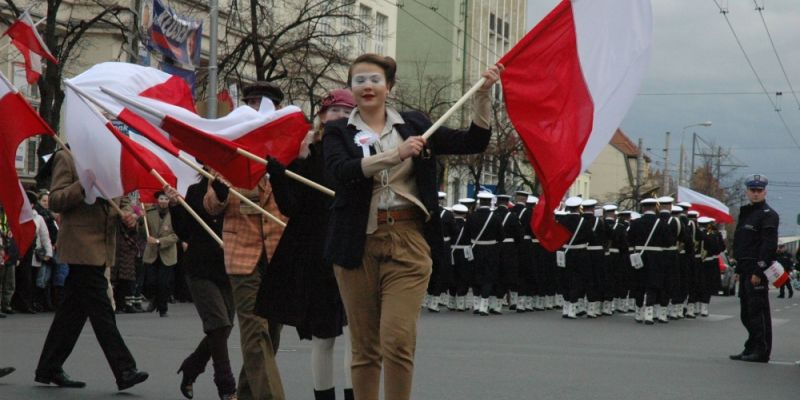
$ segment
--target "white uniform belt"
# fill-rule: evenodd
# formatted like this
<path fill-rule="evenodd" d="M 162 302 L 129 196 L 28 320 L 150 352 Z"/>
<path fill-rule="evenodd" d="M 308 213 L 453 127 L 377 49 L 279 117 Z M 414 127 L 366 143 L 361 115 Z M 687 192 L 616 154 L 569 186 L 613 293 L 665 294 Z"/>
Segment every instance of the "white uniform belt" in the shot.
<path fill-rule="evenodd" d="M 663 249 L 662 247 L 646 246 L 635 246 L 635 248 L 634 249 L 638 251 L 662 251 Z"/>
<path fill-rule="evenodd" d="M 695 253 L 694 258 L 700 259 L 702 258 L 700 254 L 696 254 Z"/>
<path fill-rule="evenodd" d="M 704 263 L 706 261 L 712 261 L 716 259 L 718 257 L 716 256 L 710 256 L 712 257 L 707 257 L 703 259 Z"/>
<path fill-rule="evenodd" d="M 620 250 L 615 248 L 609 248 L 609 253 L 620 253 Z"/>
<path fill-rule="evenodd" d="M 680 250 L 679 254 L 686 254 L 686 250 Z"/>
<path fill-rule="evenodd" d="M 446 242 L 451 240 L 451 237 L 449 236 L 444 236 L 443 238 L 444 242 L 445 240 Z"/>
<path fill-rule="evenodd" d="M 562 246 L 562 249 L 586 249 L 588 245 L 586 244 L 580 244 L 578 245 L 566 245 Z"/>
<path fill-rule="evenodd" d="M 456 250 L 462 250 L 472 247 L 469 245 L 453 245 L 452 244 L 451 249 Z"/>
<path fill-rule="evenodd" d="M 496 240 L 471 240 L 472 244 L 475 245 L 494 245 L 498 243 L 498 241 Z"/>
<path fill-rule="evenodd" d="M 524 238 L 526 240 L 531 240 L 532 238 L 532 236 L 530 235 L 524 235 L 523 239 Z"/>
<path fill-rule="evenodd" d="M 505 238 L 503 241 L 503 243 L 508 243 L 513 242 L 516 240 L 513 238 Z"/>
<path fill-rule="evenodd" d="M 604 250 L 604 248 L 601 244 L 600 246 L 587 246 L 587 249 L 590 250 Z"/>
<path fill-rule="evenodd" d="M 672 246 L 670 247 L 665 248 L 662 250 L 667 251 L 676 251 L 678 250 L 678 246 Z"/>
<path fill-rule="evenodd" d="M 533 243 L 540 243 L 540 241 L 538 239 L 534 238 L 532 240 Z"/>

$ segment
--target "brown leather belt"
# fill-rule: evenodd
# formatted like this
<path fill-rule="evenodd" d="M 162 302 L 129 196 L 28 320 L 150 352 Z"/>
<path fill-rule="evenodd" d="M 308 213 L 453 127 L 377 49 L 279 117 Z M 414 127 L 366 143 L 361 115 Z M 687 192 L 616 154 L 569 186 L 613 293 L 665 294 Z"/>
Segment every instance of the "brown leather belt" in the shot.
<path fill-rule="evenodd" d="M 411 207 L 413 208 L 408 208 L 388 210 L 378 210 L 377 221 L 378 224 L 394 224 L 394 222 L 424 220 L 424 213 L 417 207 Z"/>

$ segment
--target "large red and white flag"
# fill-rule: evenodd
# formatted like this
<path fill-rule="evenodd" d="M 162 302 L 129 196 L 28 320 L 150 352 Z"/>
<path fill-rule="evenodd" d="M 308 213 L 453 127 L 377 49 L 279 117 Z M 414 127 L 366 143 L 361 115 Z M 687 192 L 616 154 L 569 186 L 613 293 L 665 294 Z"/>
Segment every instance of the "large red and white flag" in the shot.
<path fill-rule="evenodd" d="M 677 195 L 678 201 L 684 202 L 688 202 L 692 204 L 691 209 L 699 212 L 701 216 L 705 216 L 715 218 L 717 222 L 722 223 L 729 224 L 733 222 L 733 218 L 730 213 L 729 207 L 720 201 L 712 197 L 703 194 L 679 185 Z"/>
<path fill-rule="evenodd" d="M 289 106 L 268 112 L 259 112 L 248 107 L 238 107 L 226 116 L 216 119 L 206 119 L 196 114 L 190 89 L 182 79 L 152 68 L 124 63 L 108 62 L 96 65 L 69 81 L 101 102 L 122 121 L 138 130 L 134 115 L 139 113 L 183 150 L 220 172 L 236 186 L 253 188 L 265 173 L 265 166 L 238 155 L 230 159 L 229 149 L 214 146 L 212 142 L 231 143 L 259 156 L 269 155 L 288 165 L 296 158 L 309 126 L 302 111 L 297 106 Z M 101 87 L 112 90 L 158 111 L 162 117 L 127 109 L 126 104 L 121 103 L 100 90 Z M 211 141 L 205 140 L 203 133 L 211 136 Z M 189 138 L 198 137 L 194 141 Z"/>
<path fill-rule="evenodd" d="M 14 46 L 19 50 L 25 60 L 26 76 L 28 83 L 33 84 L 38 80 L 42 73 L 42 56 L 55 64 L 58 64 L 57 59 L 53 56 L 40 36 L 32 20 L 27 9 L 7 30 L 4 34 L 10 37 Z"/>
<path fill-rule="evenodd" d="M 567 230 L 556 223 L 553 212 L 573 182 L 594 160 L 611 139 L 633 101 L 642 81 L 650 58 L 652 38 L 652 13 L 650 0 L 563 0 L 508 53 L 498 63 L 505 65 L 505 71 L 501 76 L 508 115 L 524 143 L 537 176 L 542 184 L 543 194 L 531 224 L 543 246 L 552 252 L 570 238 Z"/>
<path fill-rule="evenodd" d="M 70 87 L 66 88 L 64 129 L 74 160 L 79 179 L 85 193 L 85 202 L 92 205 L 98 197 L 110 200 L 138 190 L 143 202 L 155 202 L 154 194 L 164 187 L 149 171 L 155 169 L 173 188 L 177 184 L 175 176 L 168 166 L 151 152 L 124 135 Z"/>
<path fill-rule="evenodd" d="M 28 138 L 40 134 L 55 134 L 39 115 L 5 77 L 0 72 L 0 203 L 4 207 L 9 225 L 22 255 L 26 252 L 35 237 L 35 228 L 31 206 L 17 175 L 15 163 L 15 158 L 18 147 Z"/>

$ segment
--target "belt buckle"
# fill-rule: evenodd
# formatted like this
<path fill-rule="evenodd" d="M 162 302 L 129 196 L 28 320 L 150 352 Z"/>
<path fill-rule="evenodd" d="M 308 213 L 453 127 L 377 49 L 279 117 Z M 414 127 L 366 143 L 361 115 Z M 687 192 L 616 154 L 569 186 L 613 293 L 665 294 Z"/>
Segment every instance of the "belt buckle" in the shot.
<path fill-rule="evenodd" d="M 386 223 L 391 226 L 395 224 L 395 220 L 387 211 L 387 214 Z"/>

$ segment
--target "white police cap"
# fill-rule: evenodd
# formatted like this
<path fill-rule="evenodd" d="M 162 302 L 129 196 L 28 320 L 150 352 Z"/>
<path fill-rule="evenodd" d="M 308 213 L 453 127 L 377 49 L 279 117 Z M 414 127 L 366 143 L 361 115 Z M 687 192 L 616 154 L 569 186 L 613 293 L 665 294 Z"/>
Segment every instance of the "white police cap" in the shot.
<path fill-rule="evenodd" d="M 683 208 L 679 206 L 673 205 L 671 208 L 671 212 L 674 213 L 679 213 L 683 211 Z"/>
<path fill-rule="evenodd" d="M 605 211 L 614 211 L 618 210 L 618 207 L 616 205 L 612 204 L 607 204 L 602 207 L 602 209 Z"/>
<path fill-rule="evenodd" d="M 597 200 L 593 199 L 587 199 L 583 201 L 582 201 L 581 205 L 585 207 L 593 207 L 597 205 Z"/>
<path fill-rule="evenodd" d="M 477 194 L 478 199 L 490 199 L 494 198 L 494 195 L 490 192 L 482 191 Z"/>
<path fill-rule="evenodd" d="M 640 202 L 641 205 L 656 205 L 658 202 L 658 200 L 654 198 L 644 198 L 646 199 L 642 199 Z"/>
<path fill-rule="evenodd" d="M 531 195 L 530 194 L 527 198 L 527 199 L 526 203 L 531 204 L 537 204 L 539 200 L 539 198 L 535 196 Z"/>
<path fill-rule="evenodd" d="M 457 201 L 461 204 L 467 205 L 468 204 L 473 204 L 477 201 L 475 199 L 467 197 L 468 198 L 462 198 Z"/>
<path fill-rule="evenodd" d="M 692 204 L 688 202 L 684 201 L 680 202 L 676 204 L 681 207 L 685 210 L 687 210 L 692 207 Z"/>
<path fill-rule="evenodd" d="M 465 205 L 461 204 L 456 204 L 452 206 L 452 211 L 456 213 L 461 213 L 461 214 L 470 212 L 469 211 L 469 210 Z"/>
<path fill-rule="evenodd" d="M 690 217 L 697 217 L 699 216 L 699 212 L 698 211 L 690 210 L 692 211 L 688 211 L 687 215 Z"/>
<path fill-rule="evenodd" d="M 663 204 L 670 204 L 674 202 L 674 198 L 669 196 L 662 196 L 657 199 L 658 203 Z"/>
<path fill-rule="evenodd" d="M 570 207 L 577 207 L 581 205 L 583 200 L 581 197 L 569 197 L 565 202 L 565 206 Z"/>
<path fill-rule="evenodd" d="M 442 191 L 438 192 L 438 198 L 441 199 L 445 198 L 448 195 L 444 192 L 440 192 Z"/>

